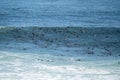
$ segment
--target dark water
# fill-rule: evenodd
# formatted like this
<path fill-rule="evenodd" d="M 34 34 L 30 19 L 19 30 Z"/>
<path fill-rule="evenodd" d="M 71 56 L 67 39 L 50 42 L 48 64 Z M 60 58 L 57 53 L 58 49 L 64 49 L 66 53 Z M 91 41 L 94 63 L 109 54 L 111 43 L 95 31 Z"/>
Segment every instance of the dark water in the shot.
<path fill-rule="evenodd" d="M 120 0 L 0 0 L 0 26 L 18 26 L 16 27 L 23 26 L 42 26 L 40 27 L 49 26 L 55 26 L 53 27 L 60 26 L 62 27 L 67 26 L 72 26 L 91 27 L 120 27 Z"/>

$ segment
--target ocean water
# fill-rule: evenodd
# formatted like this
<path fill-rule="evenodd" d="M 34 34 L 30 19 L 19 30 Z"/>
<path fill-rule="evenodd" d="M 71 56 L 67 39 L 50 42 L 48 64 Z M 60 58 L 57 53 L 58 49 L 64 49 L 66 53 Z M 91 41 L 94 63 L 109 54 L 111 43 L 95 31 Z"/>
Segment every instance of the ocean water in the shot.
<path fill-rule="evenodd" d="M 69 57 L 70 51 L 69 54 L 65 56 L 55 55 L 52 53 L 59 53 L 62 51 L 60 50 L 51 50 L 43 48 L 41 49 L 32 44 L 26 43 L 10 43 L 9 46 L 4 44 L 0 45 L 0 80 L 68 80 L 66 79 L 73 80 L 109 80 L 120 80 L 120 64 L 118 64 L 118 61 L 120 61 L 119 57 L 115 59 L 114 57 L 101 57 L 93 58 L 96 56 L 91 57 L 91 59 L 90 60 L 90 56 L 81 56 L 77 55 L 76 57 Z M 25 51 L 20 49 L 21 47 L 25 47 L 25 45 L 30 45 L 27 47 L 31 48 Z M 65 54 L 69 53 L 67 51 L 63 51 L 64 55 Z M 81 59 L 81 61 L 76 61 L 76 59 Z M 19 46 L 15 47 L 15 46 L 19 44 Z"/>
<path fill-rule="evenodd" d="M 23 26 L 29 26 L 52 27 L 60 27 L 71 26 L 90 27 L 119 27 L 120 25 L 120 0 L 0 0 L 0 26 L 14 26 L 18 27 Z"/>
<path fill-rule="evenodd" d="M 0 80 L 97 80 L 120 80 L 120 36 L 119 38 L 120 32 L 120 28 L 85 28 L 75 27 L 69 28 L 71 27 L 65 28 L 51 27 L 49 28 L 45 27 L 39 28 L 41 27 L 6 27 L 4 28 L 0 28 Z"/>

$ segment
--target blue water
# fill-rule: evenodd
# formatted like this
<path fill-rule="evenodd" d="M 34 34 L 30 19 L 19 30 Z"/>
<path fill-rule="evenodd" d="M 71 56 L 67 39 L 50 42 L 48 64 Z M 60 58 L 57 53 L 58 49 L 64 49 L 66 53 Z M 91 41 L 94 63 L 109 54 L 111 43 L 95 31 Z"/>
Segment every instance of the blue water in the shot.
<path fill-rule="evenodd" d="M 71 26 L 90 27 L 120 27 L 120 0 L 0 0 L 0 26 L 18 26 L 16 27 L 23 26 L 41 26 L 39 27 L 51 26 L 55 27 L 58 26 L 62 27 L 67 26 Z"/>

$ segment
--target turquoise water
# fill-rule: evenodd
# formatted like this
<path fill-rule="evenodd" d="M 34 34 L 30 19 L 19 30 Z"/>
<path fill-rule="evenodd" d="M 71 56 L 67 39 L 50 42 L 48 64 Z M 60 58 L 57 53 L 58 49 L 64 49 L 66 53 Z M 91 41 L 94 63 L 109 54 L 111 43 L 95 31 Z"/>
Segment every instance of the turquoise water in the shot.
<path fill-rule="evenodd" d="M 25 26 L 39 26 L 41 27 L 50 26 L 57 27 L 55 26 L 63 27 L 68 26 L 72 26 L 91 27 L 119 27 L 120 25 L 120 0 L 0 0 L 0 26 L 18 26 L 16 27 Z"/>

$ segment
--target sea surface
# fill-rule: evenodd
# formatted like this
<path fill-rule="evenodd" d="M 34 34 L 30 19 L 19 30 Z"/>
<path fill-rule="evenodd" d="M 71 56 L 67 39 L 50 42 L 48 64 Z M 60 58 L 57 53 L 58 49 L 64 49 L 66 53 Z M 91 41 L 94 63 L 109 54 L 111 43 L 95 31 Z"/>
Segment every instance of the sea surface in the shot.
<path fill-rule="evenodd" d="M 17 27 L 30 26 L 51 27 L 64 27 L 68 26 L 92 27 L 120 27 L 120 0 L 0 0 L 0 26 L 13 26 Z"/>

